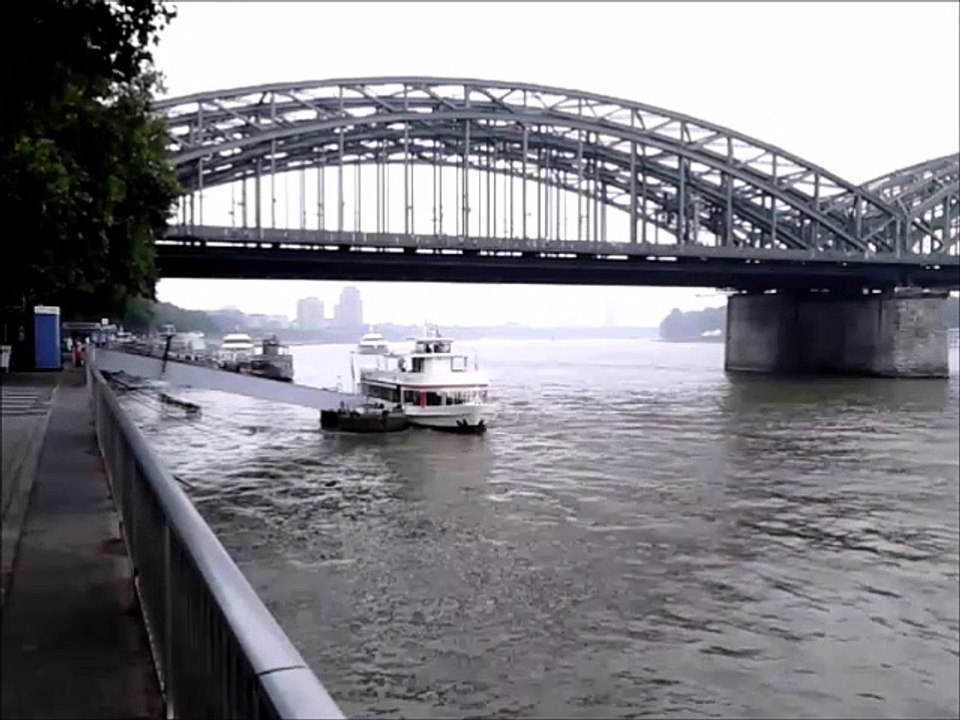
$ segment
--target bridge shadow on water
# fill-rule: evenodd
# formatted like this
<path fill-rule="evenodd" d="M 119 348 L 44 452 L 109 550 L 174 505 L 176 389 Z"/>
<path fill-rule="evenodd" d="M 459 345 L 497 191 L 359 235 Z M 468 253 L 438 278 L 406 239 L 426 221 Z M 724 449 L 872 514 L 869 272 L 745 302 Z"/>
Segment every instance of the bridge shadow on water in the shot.
<path fill-rule="evenodd" d="M 957 397 L 956 368 L 952 368 L 951 378 L 937 379 L 896 379 L 857 377 L 844 375 L 779 377 L 741 373 L 727 373 L 728 385 L 723 401 L 724 413 L 734 413 L 762 408 L 790 407 L 795 410 L 807 407 L 826 405 L 856 406 L 892 410 L 904 409 L 937 411 L 946 409 Z"/>

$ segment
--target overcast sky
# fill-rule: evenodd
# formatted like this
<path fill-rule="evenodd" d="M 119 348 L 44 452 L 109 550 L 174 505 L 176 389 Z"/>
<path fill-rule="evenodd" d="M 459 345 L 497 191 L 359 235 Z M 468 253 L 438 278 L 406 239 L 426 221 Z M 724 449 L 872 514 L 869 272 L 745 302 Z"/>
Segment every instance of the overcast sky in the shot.
<path fill-rule="evenodd" d="M 455 76 L 532 82 L 614 95 L 693 115 L 784 148 L 857 183 L 902 166 L 957 151 L 960 137 L 960 3 L 586 3 L 378 3 L 183 2 L 155 53 L 170 96 L 268 82 L 364 76 L 405 75 Z M 493 324 L 512 321 L 533 324 L 602 324 L 611 304 L 618 324 L 656 325 L 671 308 L 692 309 L 723 302 L 712 290 L 633 288 L 355 283 L 362 291 L 367 322 L 435 322 L 449 324 Z M 161 280 L 159 298 L 189 308 L 210 309 L 233 305 L 247 312 L 293 315 L 298 298 L 317 295 L 332 306 L 345 282 L 320 282 Z"/>

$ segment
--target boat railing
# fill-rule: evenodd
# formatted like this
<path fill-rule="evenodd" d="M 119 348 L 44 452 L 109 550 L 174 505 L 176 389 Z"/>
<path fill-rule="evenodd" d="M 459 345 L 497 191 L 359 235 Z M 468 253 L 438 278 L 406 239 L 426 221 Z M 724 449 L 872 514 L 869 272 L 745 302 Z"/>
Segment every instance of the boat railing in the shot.
<path fill-rule="evenodd" d="M 127 415 L 101 373 L 90 362 L 87 372 L 92 391 L 96 433 L 120 519 L 122 532 L 135 573 L 135 584 L 169 717 L 343 718 L 343 714 L 277 623 L 205 521 Z"/>

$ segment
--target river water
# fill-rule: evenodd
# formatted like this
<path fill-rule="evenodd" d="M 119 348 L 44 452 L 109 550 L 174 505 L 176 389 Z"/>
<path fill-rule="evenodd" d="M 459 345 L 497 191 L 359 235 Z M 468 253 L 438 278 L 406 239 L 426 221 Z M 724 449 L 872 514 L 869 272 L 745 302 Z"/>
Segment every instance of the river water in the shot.
<path fill-rule="evenodd" d="M 476 351 L 493 384 L 497 409 L 489 433 L 479 438 L 419 431 L 372 438 L 321 433 L 316 412 L 206 391 L 178 393 L 203 405 L 203 418 L 190 420 L 143 395 L 125 397 L 127 406 L 295 644 L 348 715 L 439 717 L 957 717 L 960 626 L 958 619 L 958 439 L 960 387 L 956 347 L 949 381 L 732 377 L 722 371 L 723 344 L 670 344 L 648 340 L 490 341 L 459 344 Z M 296 381 L 320 386 L 349 380 L 348 346 L 295 347 Z"/>

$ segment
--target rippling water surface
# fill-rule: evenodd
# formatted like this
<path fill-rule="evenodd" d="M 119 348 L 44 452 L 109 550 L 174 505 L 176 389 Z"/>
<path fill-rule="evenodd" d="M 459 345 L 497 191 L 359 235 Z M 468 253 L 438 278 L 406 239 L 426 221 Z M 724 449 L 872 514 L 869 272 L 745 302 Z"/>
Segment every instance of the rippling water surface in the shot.
<path fill-rule="evenodd" d="M 952 348 L 950 381 L 739 378 L 722 373 L 722 344 L 667 344 L 641 340 L 486 342 L 473 344 L 496 389 L 497 415 L 485 437 L 463 437 L 420 431 L 377 437 L 339 436 L 320 432 L 317 412 L 204 391 L 180 392 L 203 406 L 203 418 L 190 421 L 141 394 L 124 400 L 266 603 L 348 715 L 440 717 L 490 716 L 563 717 L 696 716 L 956 717 L 958 713 L 958 401 L 957 350 Z M 324 386 L 349 377 L 347 346 L 309 346 L 294 349 L 298 382 Z"/>

